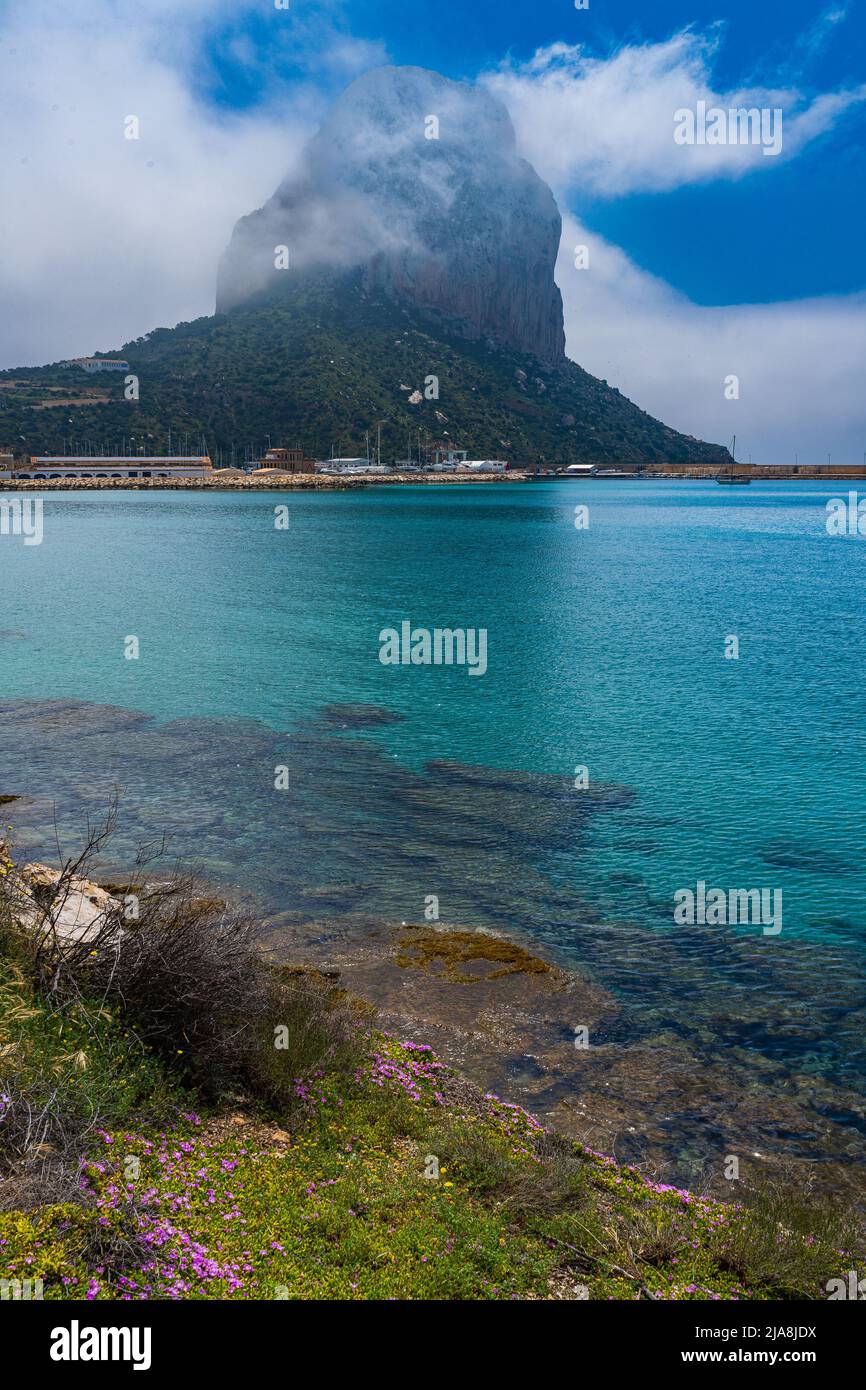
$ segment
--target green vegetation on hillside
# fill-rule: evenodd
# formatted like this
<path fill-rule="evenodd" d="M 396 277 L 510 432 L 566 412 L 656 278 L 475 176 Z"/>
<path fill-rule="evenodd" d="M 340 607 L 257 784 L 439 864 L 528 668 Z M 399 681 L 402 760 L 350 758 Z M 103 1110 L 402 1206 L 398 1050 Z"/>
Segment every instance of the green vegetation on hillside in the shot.
<path fill-rule="evenodd" d="M 0 441 L 26 453 L 91 450 L 157 453 L 171 449 L 206 450 L 223 466 L 261 455 L 269 442 L 302 445 L 309 457 L 364 453 L 366 430 L 374 438 L 378 421 L 382 426 L 382 460 L 405 458 L 408 445 L 417 453 L 419 430 L 423 443 L 466 448 L 474 457 L 502 457 L 521 465 L 585 462 L 630 466 L 653 462 L 727 463 L 727 451 L 672 431 L 572 362 L 551 370 L 520 354 L 465 340 L 380 295 L 367 295 L 357 275 L 335 280 L 323 276 L 294 282 L 282 301 L 261 301 L 223 315 L 158 329 L 118 350 L 139 380 L 139 400 L 125 400 L 123 373 L 94 376 L 59 365 L 0 372 Z M 423 398 L 428 377 L 438 377 L 438 399 Z M 419 404 L 408 403 L 415 390 L 423 395 Z"/>

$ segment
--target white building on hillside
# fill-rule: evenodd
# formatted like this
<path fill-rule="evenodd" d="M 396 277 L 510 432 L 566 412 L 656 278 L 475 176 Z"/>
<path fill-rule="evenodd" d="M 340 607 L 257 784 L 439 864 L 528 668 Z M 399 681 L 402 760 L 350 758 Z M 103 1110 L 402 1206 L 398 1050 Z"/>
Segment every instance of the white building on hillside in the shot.
<path fill-rule="evenodd" d="M 67 361 L 63 364 L 68 367 L 78 367 L 91 374 L 103 372 L 118 371 L 129 371 L 129 363 L 125 360 L 104 358 L 84 357 Z"/>

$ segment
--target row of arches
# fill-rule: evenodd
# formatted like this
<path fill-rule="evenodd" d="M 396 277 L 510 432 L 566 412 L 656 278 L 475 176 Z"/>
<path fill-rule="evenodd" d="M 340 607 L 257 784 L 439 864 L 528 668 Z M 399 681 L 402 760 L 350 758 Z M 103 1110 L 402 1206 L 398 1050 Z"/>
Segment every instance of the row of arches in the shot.
<path fill-rule="evenodd" d="M 124 473 L 99 473 L 95 474 L 87 473 L 79 473 L 57 472 L 53 473 L 43 472 L 30 473 L 24 472 L 16 472 L 15 477 L 21 480 L 41 480 L 45 481 L 66 478 L 86 479 L 101 478 L 121 479 L 128 478 L 149 477 L 166 478 L 173 476 L 165 472 L 155 472 L 143 470 Z"/>

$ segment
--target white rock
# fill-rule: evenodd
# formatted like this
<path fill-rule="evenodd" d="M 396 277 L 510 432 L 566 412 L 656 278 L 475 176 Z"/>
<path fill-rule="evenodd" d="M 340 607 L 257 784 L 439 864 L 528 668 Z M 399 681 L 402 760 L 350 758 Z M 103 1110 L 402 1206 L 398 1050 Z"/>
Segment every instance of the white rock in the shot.
<path fill-rule="evenodd" d="M 119 901 L 90 880 L 74 876 L 68 883 L 67 890 L 51 903 L 45 925 L 51 925 L 59 937 L 77 941 L 90 939 L 98 934 L 112 912 L 117 912 L 121 905 Z M 27 929 L 37 928 L 43 920 L 44 909 L 39 905 L 40 890 L 47 892 L 59 885 L 61 872 L 39 863 L 30 863 L 16 870 L 12 882 L 14 897 L 13 911 L 17 921 Z"/>

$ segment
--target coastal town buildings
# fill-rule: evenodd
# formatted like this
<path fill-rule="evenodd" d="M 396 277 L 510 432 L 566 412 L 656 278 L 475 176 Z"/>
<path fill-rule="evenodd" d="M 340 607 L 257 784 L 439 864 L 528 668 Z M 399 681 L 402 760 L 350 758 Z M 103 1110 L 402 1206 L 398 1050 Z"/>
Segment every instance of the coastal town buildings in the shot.
<path fill-rule="evenodd" d="M 386 465 L 373 462 L 364 456 L 332 458 L 315 463 L 315 473 L 326 475 L 345 475 L 375 473 L 383 474 L 389 471 Z"/>
<path fill-rule="evenodd" d="M 206 455 L 182 456 L 175 455 L 157 456 L 133 455 L 105 456 L 31 455 L 27 461 L 20 462 L 12 468 L 10 477 L 20 479 L 52 480 L 66 478 L 92 479 L 105 478 L 186 478 L 204 477 L 212 473 L 211 459 Z"/>
<path fill-rule="evenodd" d="M 300 446 L 288 447 L 280 447 L 268 448 L 263 459 L 258 462 L 258 470 L 275 470 L 286 473 L 294 473 L 305 474 L 314 472 L 315 464 L 313 460 L 306 458 L 304 450 Z"/>
<path fill-rule="evenodd" d="M 115 371 L 129 371 L 129 364 L 126 360 L 94 357 L 84 357 L 67 360 L 63 365 L 67 367 L 77 367 L 91 374 Z"/>
<path fill-rule="evenodd" d="M 437 449 L 430 471 L 439 472 L 468 471 L 478 473 L 501 473 L 506 471 L 507 463 L 501 460 L 481 459 L 472 460 L 468 458 L 468 450 L 451 447 L 447 449 Z"/>

